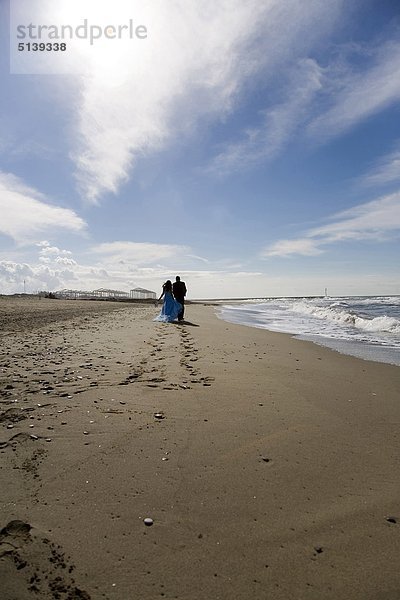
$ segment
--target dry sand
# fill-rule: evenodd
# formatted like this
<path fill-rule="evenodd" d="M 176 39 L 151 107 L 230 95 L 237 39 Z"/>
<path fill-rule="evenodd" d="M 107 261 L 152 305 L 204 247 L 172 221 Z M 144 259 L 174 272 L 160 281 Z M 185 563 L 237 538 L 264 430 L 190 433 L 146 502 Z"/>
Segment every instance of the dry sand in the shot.
<path fill-rule="evenodd" d="M 398 600 L 400 596 L 400 420 L 399 367 L 354 359 L 288 336 L 219 321 L 212 306 L 191 305 L 185 310 L 190 323 L 181 325 L 154 323 L 156 310 L 153 306 L 96 302 L 13 299 L 0 299 L 1 334 L 0 383 L 0 596 L 1 600 L 93 599 L 271 600 Z M 153 520 L 151 527 L 144 524 L 145 517 Z"/>

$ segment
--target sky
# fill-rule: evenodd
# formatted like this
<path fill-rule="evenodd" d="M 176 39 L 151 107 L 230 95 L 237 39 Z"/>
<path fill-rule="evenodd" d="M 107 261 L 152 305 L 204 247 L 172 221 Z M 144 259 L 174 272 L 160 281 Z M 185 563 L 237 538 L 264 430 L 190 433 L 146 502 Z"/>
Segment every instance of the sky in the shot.
<path fill-rule="evenodd" d="M 0 294 L 68 289 L 87 290 L 106 288 L 127 291 L 139 286 L 159 292 L 164 281 L 179 275 L 186 282 L 189 298 L 216 298 L 323 295 L 326 287 L 330 295 L 400 295 L 400 4 L 398 0 L 213 0 L 0 0 Z M 27 45 L 43 42 L 51 45 L 39 52 Z M 65 49 L 56 51 L 52 44 L 65 42 Z"/>

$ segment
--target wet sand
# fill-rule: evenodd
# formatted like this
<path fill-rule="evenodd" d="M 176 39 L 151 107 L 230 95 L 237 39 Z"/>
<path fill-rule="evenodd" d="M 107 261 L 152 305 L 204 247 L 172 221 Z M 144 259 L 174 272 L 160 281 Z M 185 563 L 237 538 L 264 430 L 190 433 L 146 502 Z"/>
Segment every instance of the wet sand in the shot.
<path fill-rule="evenodd" d="M 0 298 L 0 575 L 2 600 L 61 599 L 221 599 L 394 600 L 400 598 L 400 476 L 398 468 L 400 453 L 400 368 L 359 360 L 284 335 L 218 321 L 213 306 L 189 305 L 186 310 L 188 323 L 181 325 L 154 323 L 157 310 L 150 305 Z"/>

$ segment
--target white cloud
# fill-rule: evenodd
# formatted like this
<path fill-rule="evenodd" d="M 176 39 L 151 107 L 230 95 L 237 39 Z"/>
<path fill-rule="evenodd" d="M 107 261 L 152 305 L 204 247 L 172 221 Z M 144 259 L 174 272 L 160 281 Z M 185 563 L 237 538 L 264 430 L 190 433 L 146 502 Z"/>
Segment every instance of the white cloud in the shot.
<path fill-rule="evenodd" d="M 136 267 L 137 265 L 150 264 L 172 258 L 181 258 L 189 253 L 189 248 L 184 246 L 176 245 L 148 243 L 143 243 L 124 241 L 118 241 L 120 242 L 103 243 L 92 248 L 92 252 L 100 256 L 103 263 L 109 265 L 114 265 L 118 264 Z"/>
<path fill-rule="evenodd" d="M 398 277 L 370 271 L 368 275 L 355 273 L 330 274 L 328 279 L 320 274 L 300 273 L 296 276 L 269 276 L 260 272 L 212 270 L 206 271 L 187 270 L 179 273 L 189 288 L 189 298 L 216 298 L 285 296 L 322 294 L 324 285 L 328 285 L 331 294 L 400 294 Z M 169 271 L 153 269 L 138 269 L 134 279 L 126 273 L 118 274 L 98 268 L 80 266 L 73 271 L 66 269 L 57 272 L 51 268 L 7 261 L 0 261 L 0 292 L 8 294 L 24 292 L 24 285 L 28 294 L 43 290 L 54 291 L 65 288 L 69 289 L 92 290 L 103 287 L 128 291 L 137 286 L 144 287 L 159 292 L 163 281 L 172 276 Z M 190 307 L 188 307 L 188 317 L 190 320 Z"/>
<path fill-rule="evenodd" d="M 193 132 L 204 121 L 221 119 L 231 112 L 240 95 L 246 93 L 246 85 L 262 79 L 264 83 L 298 52 L 307 57 L 307 50 L 332 29 L 345 0 L 331 0 L 328 6 L 325 0 L 309 0 L 305 3 L 298 0 L 218 0 L 204 0 L 200 3 L 196 0 L 155 0 L 150 3 L 136 3 L 131 0 L 116 0 L 108 5 L 81 1 L 78 12 L 71 2 L 62 2 L 64 14 L 82 18 L 83 10 L 88 19 L 100 24 L 111 17 L 112 22 L 126 22 L 134 13 L 135 21 L 145 23 L 148 29 L 148 38 L 133 49 L 130 42 L 100 43 L 83 55 L 79 63 L 87 65 L 87 73 L 79 79 L 81 88 L 70 90 L 71 109 L 77 114 L 72 158 L 76 165 L 78 185 L 84 197 L 95 204 L 106 192 L 116 193 L 140 158 L 157 151 Z M 290 108 L 301 113 L 294 99 L 292 103 L 268 116 L 277 137 L 286 138 L 285 127 Z M 286 126 L 293 127 L 293 121 Z"/>
<path fill-rule="evenodd" d="M 0 138 L 0 154 L 4 154 L 8 158 L 12 157 L 14 159 L 38 157 L 42 160 L 45 159 L 53 159 L 55 152 L 54 148 L 51 148 L 36 140 L 16 136 L 18 135 L 5 134 L 1 140 Z M 7 123 L 4 127 L 8 127 Z"/>
<path fill-rule="evenodd" d="M 237 0 L 229 3 L 225 0 L 219 3 L 204 2 L 200 8 L 196 2 L 177 0 L 168 2 L 156 1 L 139 10 L 142 21 L 147 23 L 149 36 L 137 52 L 128 51 L 124 44 L 114 44 L 112 52 L 105 57 L 97 50 L 91 65 L 91 73 L 82 79 L 82 89 L 76 109 L 79 117 L 77 132 L 79 143 L 73 156 L 77 166 L 78 181 L 85 197 L 94 202 L 105 192 L 116 192 L 120 184 L 127 179 L 130 169 L 141 156 L 158 150 L 189 127 L 202 115 L 228 110 L 238 84 L 239 74 L 247 72 L 251 69 L 241 51 L 257 28 L 258 19 L 265 11 L 269 3 L 261 3 L 251 0 L 245 5 Z M 132 12 L 132 2 L 116 2 L 123 15 Z"/>
<path fill-rule="evenodd" d="M 40 247 L 39 256 L 39 260 L 41 263 L 49 265 L 53 263 L 55 267 L 56 266 L 63 265 L 71 267 L 78 264 L 72 257 L 72 252 L 69 250 L 61 249 L 56 246 L 51 246 L 48 241 L 42 241 L 37 244 L 38 247 Z"/>
<path fill-rule="evenodd" d="M 62 257 L 56 257 L 55 262 L 58 264 L 62 264 L 68 266 L 73 266 L 77 264 L 76 261 L 70 258 Z"/>
<path fill-rule="evenodd" d="M 92 290 L 102 288 L 118 289 L 128 291 L 138 286 L 160 292 L 162 284 L 166 279 L 175 277 L 175 273 L 164 267 L 138 267 L 129 272 L 115 265 L 108 269 L 100 266 L 76 264 L 70 268 L 61 268 L 55 263 L 45 265 L 20 263 L 9 261 L 0 261 L 0 292 L 6 294 L 26 292 L 35 293 L 42 290 L 53 291 L 64 289 Z M 180 277 L 187 282 L 190 297 L 218 297 L 240 296 L 247 295 L 249 280 L 260 289 L 265 276 L 258 272 L 215 270 L 200 271 L 196 270 L 179 270 Z"/>
<path fill-rule="evenodd" d="M 263 122 L 259 128 L 254 128 L 246 131 L 244 140 L 236 143 L 228 144 L 226 149 L 215 158 L 210 170 L 222 174 L 236 170 L 250 167 L 263 160 L 273 158 L 281 152 L 288 140 L 303 123 L 307 116 L 309 107 L 315 96 L 322 86 L 322 70 L 313 59 L 305 59 L 298 62 L 290 73 L 288 86 L 285 92 L 286 98 L 280 103 L 264 111 Z"/>
<path fill-rule="evenodd" d="M 12 282 L 15 280 L 23 282 L 24 278 L 33 274 L 31 267 L 25 263 L 16 263 L 12 261 L 0 261 L 0 275 L 3 288 L 4 282 Z"/>
<path fill-rule="evenodd" d="M 41 260 L 56 260 L 59 258 L 68 256 L 68 257 L 72 255 L 71 250 L 61 249 L 56 246 L 52 246 L 48 241 L 44 240 L 36 244 L 40 249 L 39 255 Z"/>
<path fill-rule="evenodd" d="M 321 238 L 330 242 L 350 239 L 364 239 L 375 238 L 379 240 L 387 233 L 400 230 L 400 191 L 349 209 L 342 212 L 332 217 L 335 222 L 329 224 L 312 230 L 309 235 L 315 238 Z"/>
<path fill-rule="evenodd" d="M 177 272 L 189 287 L 189 298 L 209 298 L 258 297 L 290 295 L 310 295 L 323 293 L 322 285 L 328 285 L 331 293 L 343 294 L 378 293 L 399 293 L 399 280 L 393 276 L 369 271 L 367 275 L 361 273 L 341 274 L 330 273 L 328 281 L 325 272 L 300 273 L 286 277 L 283 272 L 278 276 L 271 276 L 259 271 L 248 271 L 233 264 L 228 267 L 202 270 L 180 268 L 177 270 L 160 266 L 138 266 L 129 271 L 122 265 L 115 264 L 105 268 L 100 261 L 98 265 L 77 263 L 73 265 L 58 264 L 56 259 L 47 265 L 0 260 L 0 293 L 16 293 L 24 291 L 34 293 L 40 290 L 56 291 L 62 289 L 92 290 L 100 288 L 108 288 L 128 291 L 138 286 L 160 292 L 162 283 L 168 278 L 172 279 Z"/>
<path fill-rule="evenodd" d="M 367 187 L 383 185 L 400 181 L 400 150 L 396 150 L 384 156 L 380 160 L 371 170 L 368 174 L 361 178 L 361 184 Z"/>
<path fill-rule="evenodd" d="M 370 240 L 378 242 L 386 240 L 395 233 L 400 232 L 400 191 L 341 212 L 331 217 L 331 223 L 312 229 L 305 233 L 303 238 L 291 240 L 280 240 L 263 249 L 262 257 L 279 256 L 302 255 L 309 256 L 319 254 L 324 250 L 320 247 L 330 244 L 344 241 L 359 240 Z"/>
<path fill-rule="evenodd" d="M 323 68 L 313 59 L 305 56 L 282 71 L 281 76 L 288 78 L 277 103 L 272 103 L 262 112 L 263 118 L 256 127 L 247 128 L 239 141 L 226 144 L 224 148 L 216 157 L 208 171 L 217 172 L 223 175 L 238 169 L 242 170 L 266 160 L 271 160 L 281 153 L 290 141 L 297 136 L 303 134 L 313 143 L 320 143 L 342 134 L 362 121 L 392 105 L 400 100 L 400 41 L 393 39 L 375 47 L 371 45 L 368 50 L 352 45 L 338 49 L 339 57 L 335 56 Z M 393 164 L 387 164 L 385 169 L 372 175 L 369 183 L 379 183 L 384 178 L 395 177 L 395 170 L 399 157 L 398 153 L 392 156 Z M 359 55 L 357 69 L 346 62 L 346 54 L 351 54 L 357 50 Z"/>
<path fill-rule="evenodd" d="M 53 269 L 46 265 L 32 265 L 25 263 L 19 263 L 11 261 L 0 261 L 0 289 L 2 294 L 22 293 L 24 290 L 28 293 L 35 293 L 42 290 L 53 290 L 64 286 L 66 282 L 72 282 L 75 278 L 74 273 L 66 269 L 59 271 Z"/>
<path fill-rule="evenodd" d="M 0 172 L 0 205 L 1 209 L 0 232 L 21 243 L 31 240 L 45 231 L 57 229 L 65 229 L 75 232 L 84 231 L 85 223 L 74 211 L 49 204 L 47 198 L 35 189 L 28 186 L 17 177 L 9 173 Z"/>
<path fill-rule="evenodd" d="M 204 263 L 208 263 L 210 262 L 209 259 L 197 255 L 191 254 L 187 254 L 187 258 L 191 258 L 197 261 L 203 262 Z"/>
<path fill-rule="evenodd" d="M 269 256 L 281 256 L 281 257 L 293 255 L 314 256 L 322 253 L 322 250 L 318 246 L 318 241 L 306 238 L 300 238 L 298 239 L 280 240 L 267 247 L 263 252 L 262 255 L 266 257 Z"/>
<path fill-rule="evenodd" d="M 327 86 L 327 92 L 330 96 L 330 107 L 312 121 L 309 126 L 308 132 L 313 136 L 324 140 L 341 134 L 368 117 L 381 111 L 400 100 L 400 79 L 398 75 L 400 68 L 400 42 L 396 40 L 390 40 L 376 49 L 368 50 L 372 56 L 369 60 L 369 64 L 360 68 L 358 72 L 349 68 L 338 72 L 333 69 L 330 82 Z"/>

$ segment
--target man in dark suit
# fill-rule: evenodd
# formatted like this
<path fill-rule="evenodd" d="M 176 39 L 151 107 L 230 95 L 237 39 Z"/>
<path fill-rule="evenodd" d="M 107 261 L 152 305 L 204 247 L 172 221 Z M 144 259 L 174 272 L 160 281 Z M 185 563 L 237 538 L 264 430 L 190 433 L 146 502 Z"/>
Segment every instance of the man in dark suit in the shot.
<path fill-rule="evenodd" d="M 176 276 L 176 280 L 173 284 L 173 294 L 176 300 L 182 305 L 182 309 L 178 316 L 178 321 L 182 321 L 184 316 L 184 301 L 187 290 L 186 286 L 184 282 L 180 280 L 180 276 Z"/>

